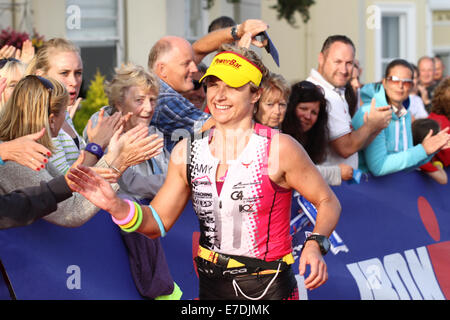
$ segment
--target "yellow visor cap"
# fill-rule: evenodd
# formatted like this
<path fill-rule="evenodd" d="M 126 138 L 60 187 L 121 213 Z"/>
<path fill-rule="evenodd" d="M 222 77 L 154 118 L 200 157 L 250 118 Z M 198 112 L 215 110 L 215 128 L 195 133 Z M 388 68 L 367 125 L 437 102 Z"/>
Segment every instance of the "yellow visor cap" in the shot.
<path fill-rule="evenodd" d="M 223 81 L 231 87 L 241 87 L 251 81 L 257 86 L 259 86 L 262 78 L 262 73 L 258 67 L 244 57 L 236 53 L 228 51 L 224 51 L 216 55 L 211 63 L 204 76 L 199 80 L 201 81 L 208 76 L 215 76 Z"/>

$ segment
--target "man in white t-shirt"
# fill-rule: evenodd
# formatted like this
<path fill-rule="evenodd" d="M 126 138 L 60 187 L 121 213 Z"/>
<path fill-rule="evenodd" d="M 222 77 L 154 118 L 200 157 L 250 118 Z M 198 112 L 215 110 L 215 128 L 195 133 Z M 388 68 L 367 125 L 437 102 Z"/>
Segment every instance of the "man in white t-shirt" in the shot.
<path fill-rule="evenodd" d="M 378 133 L 388 125 L 391 118 L 391 110 L 389 106 L 379 107 L 375 108 L 374 102 L 363 126 L 354 132 L 351 123 L 351 117 L 348 104 L 345 98 L 345 85 L 350 81 L 352 74 L 355 56 L 355 48 L 353 42 L 347 37 L 343 35 L 335 35 L 327 38 L 319 55 L 318 64 L 318 70 L 312 69 L 310 75 L 307 80 L 323 88 L 328 105 L 329 149 L 328 147 L 327 158 L 324 164 L 329 165 L 337 165 L 341 163 L 345 163 L 356 169 L 358 168 L 358 151 L 368 145 L 375 138 Z"/>

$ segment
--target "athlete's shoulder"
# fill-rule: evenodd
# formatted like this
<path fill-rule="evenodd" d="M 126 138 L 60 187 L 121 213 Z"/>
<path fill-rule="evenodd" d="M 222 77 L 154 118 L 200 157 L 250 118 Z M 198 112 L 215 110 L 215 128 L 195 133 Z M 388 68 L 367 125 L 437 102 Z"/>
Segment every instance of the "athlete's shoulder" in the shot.
<path fill-rule="evenodd" d="M 285 150 L 290 150 L 294 151 L 300 147 L 301 149 L 301 145 L 291 136 L 287 134 L 279 132 L 278 132 L 272 136 L 272 145 L 277 144 L 280 149 Z"/>
<path fill-rule="evenodd" d="M 188 146 L 190 143 L 190 138 L 184 138 L 178 142 L 174 147 L 172 150 L 170 157 L 170 161 L 175 164 L 178 165 L 184 165 L 187 163 L 188 149 L 189 151 Z"/>

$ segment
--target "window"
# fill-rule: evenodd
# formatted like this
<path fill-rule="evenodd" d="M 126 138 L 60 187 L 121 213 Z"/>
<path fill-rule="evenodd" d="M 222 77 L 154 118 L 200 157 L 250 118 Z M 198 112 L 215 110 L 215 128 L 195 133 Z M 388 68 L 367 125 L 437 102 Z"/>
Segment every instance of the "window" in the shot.
<path fill-rule="evenodd" d="M 186 31 L 186 39 L 191 40 L 192 42 L 202 37 L 206 33 L 207 27 L 205 24 L 206 20 L 205 13 L 206 1 L 200 0 L 185 0 L 185 6 L 186 10 L 185 23 L 187 24 L 185 29 Z"/>
<path fill-rule="evenodd" d="M 66 0 L 66 31 L 67 37 L 81 48 L 81 53 L 84 69 L 84 82 L 82 90 L 86 90 L 90 82 L 94 77 L 97 70 L 108 77 L 113 73 L 115 67 L 120 65 L 123 59 L 123 0 Z"/>
<path fill-rule="evenodd" d="M 168 12 L 170 12 L 170 17 L 168 17 L 168 21 L 172 21 L 168 29 L 172 34 L 180 34 L 191 42 L 193 42 L 205 35 L 207 31 L 210 22 L 216 18 L 223 15 L 232 17 L 237 23 L 242 22 L 247 19 L 260 19 L 261 9 L 261 5 L 259 0 L 242 0 L 238 3 L 233 3 L 227 0 L 215 0 L 214 5 L 215 9 L 211 10 L 206 10 L 207 4 L 207 0 L 184 0 L 184 32 L 180 32 L 179 28 L 183 27 L 182 23 L 173 27 L 173 21 L 181 17 L 176 16 L 176 9 L 180 10 L 180 4 L 181 0 L 167 0 L 168 8 Z M 214 16 L 211 16 L 212 12 L 214 12 Z"/>
<path fill-rule="evenodd" d="M 394 59 L 401 58 L 411 62 L 416 62 L 416 46 L 415 39 L 416 35 L 415 12 L 415 5 L 406 3 L 401 6 L 386 4 L 377 4 L 380 20 L 378 24 L 381 28 L 375 29 L 375 62 L 376 66 L 375 73 L 376 79 L 379 80 L 384 76 L 386 66 Z"/>
<path fill-rule="evenodd" d="M 427 49 L 427 54 L 432 56 L 439 55 L 445 65 L 444 76 L 450 75 L 450 40 L 448 36 L 450 31 L 450 1 L 446 0 L 429 0 L 428 3 L 427 26 L 428 24 L 427 35 L 428 40 Z"/>

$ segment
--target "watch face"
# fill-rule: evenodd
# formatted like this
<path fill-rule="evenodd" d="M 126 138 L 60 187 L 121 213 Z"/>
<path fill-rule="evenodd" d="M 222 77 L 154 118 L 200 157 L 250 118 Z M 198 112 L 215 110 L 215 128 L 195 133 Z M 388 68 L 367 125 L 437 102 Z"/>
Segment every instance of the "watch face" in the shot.
<path fill-rule="evenodd" d="M 328 239 L 329 238 L 324 237 L 323 242 L 322 241 L 323 248 L 325 253 L 324 254 L 328 252 L 330 248 L 330 243 Z"/>
<path fill-rule="evenodd" d="M 322 235 L 314 234 L 312 234 L 307 238 L 307 242 L 309 240 L 313 240 L 317 242 L 319 245 L 322 255 L 324 255 L 329 251 L 330 247 L 331 246 L 328 238 Z"/>

